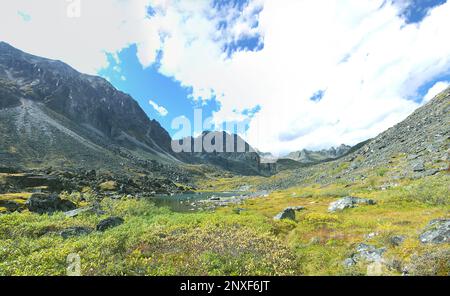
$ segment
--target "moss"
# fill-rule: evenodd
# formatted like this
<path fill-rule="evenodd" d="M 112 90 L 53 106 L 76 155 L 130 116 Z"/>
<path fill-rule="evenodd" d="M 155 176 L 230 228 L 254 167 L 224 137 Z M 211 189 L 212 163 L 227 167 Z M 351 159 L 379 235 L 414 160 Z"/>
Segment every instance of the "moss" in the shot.
<path fill-rule="evenodd" d="M 130 198 L 121 200 L 103 199 L 101 205 L 104 215 L 87 212 L 73 218 L 67 218 L 62 212 L 51 215 L 39 215 L 26 212 L 0 215 L 0 275 L 63 275 L 66 271 L 66 258 L 70 253 L 80 254 L 82 275 L 247 275 L 358 275 L 366 273 L 367 267 L 363 262 L 351 269 L 345 269 L 341 262 L 353 253 L 357 243 L 366 242 L 378 247 L 387 246 L 386 260 L 400 262 L 399 267 L 410 266 L 415 273 L 444 274 L 449 271 L 444 263 L 447 259 L 444 245 L 428 246 L 420 243 L 417 237 L 430 220 L 449 216 L 450 204 L 447 194 L 448 176 L 437 175 L 418 180 L 399 181 L 399 186 L 382 190 L 372 189 L 368 183 L 299 186 L 273 192 L 269 196 L 249 200 L 238 207 L 246 209 L 237 216 L 231 207 L 220 208 L 213 212 L 175 213 L 166 208 L 157 208 L 148 200 Z M 88 235 L 64 240 L 57 234 L 64 228 L 78 226 L 94 228 L 99 221 L 107 216 L 119 216 L 125 219 L 125 224 L 102 233 L 94 232 Z M 340 213 L 327 213 L 328 204 L 345 194 L 375 199 L 378 204 L 371 206 L 362 206 Z M 273 216 L 288 206 L 305 206 L 305 210 L 296 213 L 296 221 L 273 221 Z M 248 177 L 216 179 L 213 186 L 240 186 Z M 399 246 L 389 245 L 389 238 L 394 235 L 406 236 L 406 240 Z M 89 189 L 82 193 L 65 194 L 71 200 L 77 200 L 88 195 Z M 400 274 L 396 270 L 386 270 L 386 274 Z M 368 233 L 377 233 L 372 238 L 366 238 Z M 18 198 L 19 194 L 12 194 L 8 198 Z"/>
<path fill-rule="evenodd" d="M 25 204 L 27 200 L 31 197 L 32 193 L 24 192 L 22 193 L 14 193 L 0 194 L 0 201 L 11 201 L 15 202 L 19 204 Z"/>
<path fill-rule="evenodd" d="M 117 190 L 118 185 L 117 182 L 113 181 L 107 181 L 105 182 L 100 184 L 99 186 L 102 191 L 113 191 Z"/>

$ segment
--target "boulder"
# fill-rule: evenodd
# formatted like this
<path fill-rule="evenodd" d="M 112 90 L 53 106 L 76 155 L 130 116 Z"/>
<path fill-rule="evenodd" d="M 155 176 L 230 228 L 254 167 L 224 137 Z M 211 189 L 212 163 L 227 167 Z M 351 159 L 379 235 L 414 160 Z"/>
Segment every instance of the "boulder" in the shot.
<path fill-rule="evenodd" d="M 288 207 L 281 212 L 277 214 L 274 218 L 274 220 L 281 220 L 286 219 L 295 220 L 295 210 L 290 207 Z"/>
<path fill-rule="evenodd" d="M 405 238 L 405 236 L 397 235 L 390 237 L 389 241 L 391 244 L 391 245 L 395 246 L 399 246 L 404 242 Z"/>
<path fill-rule="evenodd" d="M 96 228 L 97 230 L 102 232 L 107 230 L 107 229 L 116 227 L 124 223 L 124 221 L 122 218 L 118 217 L 109 217 L 99 222 Z"/>
<path fill-rule="evenodd" d="M 58 211 L 68 211 L 72 210 L 76 208 L 75 204 L 68 200 L 64 200 L 59 197 L 59 195 L 55 194 L 34 193 L 26 202 L 26 206 L 30 212 L 34 212 L 40 214 L 57 212 Z"/>
<path fill-rule="evenodd" d="M 74 237 L 86 235 L 90 234 L 92 231 L 92 229 L 91 228 L 76 226 L 74 227 L 70 227 L 65 229 L 60 232 L 60 235 L 65 239 L 72 237 Z"/>
<path fill-rule="evenodd" d="M 94 207 L 83 207 L 85 208 L 80 208 L 69 211 L 68 211 L 64 213 L 66 217 L 71 217 L 69 218 L 75 217 L 84 212 L 86 212 L 94 209 L 92 208 Z"/>
<path fill-rule="evenodd" d="M 448 243 L 450 242 L 450 219 L 436 219 L 431 221 L 420 236 L 419 238 L 422 243 L 426 244 L 431 243 L 433 244 Z"/>
<path fill-rule="evenodd" d="M 289 208 L 297 212 L 297 211 L 301 211 L 306 209 L 305 207 L 301 206 L 293 206 L 291 207 L 287 207 Z"/>
<path fill-rule="evenodd" d="M 376 262 L 383 262 L 383 255 L 386 250 L 385 248 L 377 248 L 371 245 L 360 243 L 356 248 L 356 252 L 350 257 L 344 260 L 343 264 L 348 267 L 354 265 L 359 262 L 363 261 L 371 263 Z"/>
<path fill-rule="evenodd" d="M 360 204 L 373 205 L 377 203 L 374 200 L 355 197 L 348 196 L 338 200 L 334 202 L 329 205 L 328 211 L 331 212 L 341 211 L 347 208 L 353 208 Z"/>

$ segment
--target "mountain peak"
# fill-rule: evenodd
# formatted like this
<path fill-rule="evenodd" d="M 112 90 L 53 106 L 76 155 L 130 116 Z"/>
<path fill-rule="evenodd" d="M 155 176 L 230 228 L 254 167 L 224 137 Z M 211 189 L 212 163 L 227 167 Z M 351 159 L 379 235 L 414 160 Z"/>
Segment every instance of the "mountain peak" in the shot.
<path fill-rule="evenodd" d="M 130 96 L 116 89 L 103 78 L 80 73 L 65 63 L 40 57 L 25 53 L 2 41 L 0 47 L 0 108 L 1 116 L 17 116 L 21 121 L 12 126 L 3 127 L 10 121 L 6 120 L 0 122 L 0 127 L 10 131 L 10 136 L 11 143 L 7 140 L 0 146 L 1 150 L 8 151 L 8 147 L 16 145 L 25 146 L 28 140 L 26 135 L 21 135 L 17 126 L 30 126 L 30 131 L 41 124 L 42 129 L 35 130 L 28 137 L 47 139 L 52 147 L 46 147 L 47 151 L 41 150 L 42 145 L 34 145 L 26 151 L 26 155 L 45 155 L 52 159 L 51 153 L 55 152 L 60 156 L 69 154 L 74 152 L 65 149 L 61 143 L 69 143 L 76 146 L 84 145 L 93 148 L 86 155 L 97 155 L 100 149 L 108 150 L 113 146 L 122 147 L 126 149 L 141 149 L 150 157 L 164 158 L 174 160 L 175 158 L 171 149 L 171 137 L 156 120 L 150 120 L 136 101 Z M 22 160 L 27 161 L 25 156 Z M 25 142 L 20 143 L 21 139 Z"/>

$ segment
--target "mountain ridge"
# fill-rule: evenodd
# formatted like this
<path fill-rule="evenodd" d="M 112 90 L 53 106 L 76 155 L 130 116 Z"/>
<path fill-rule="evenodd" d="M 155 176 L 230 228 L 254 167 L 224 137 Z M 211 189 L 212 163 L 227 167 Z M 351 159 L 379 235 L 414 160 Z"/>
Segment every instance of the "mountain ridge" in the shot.
<path fill-rule="evenodd" d="M 39 167 L 44 165 L 61 167 L 106 168 L 112 170 L 145 167 L 149 161 L 157 161 L 178 166 L 185 164 L 212 164 L 222 169 L 245 174 L 259 174 L 267 165 L 261 165 L 259 157 L 251 146 L 239 137 L 244 146 L 244 151 L 237 151 L 238 146 L 233 147 L 232 152 L 214 153 L 176 153 L 172 148 L 172 138 L 156 119 L 150 119 L 135 100 L 129 95 L 118 90 L 103 78 L 81 73 L 63 62 L 35 56 L 24 52 L 6 43 L 0 42 L 0 129 L 4 135 L 4 139 L 0 145 L 0 163 L 6 166 Z M 207 137 L 212 132 L 204 131 L 201 137 Z M 222 138 L 238 137 L 222 133 Z"/>

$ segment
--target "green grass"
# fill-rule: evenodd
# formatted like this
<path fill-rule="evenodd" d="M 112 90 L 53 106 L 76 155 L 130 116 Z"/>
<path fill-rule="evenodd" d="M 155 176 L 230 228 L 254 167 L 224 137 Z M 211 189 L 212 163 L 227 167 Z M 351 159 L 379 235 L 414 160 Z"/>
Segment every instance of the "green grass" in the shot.
<path fill-rule="evenodd" d="M 448 194 L 449 175 L 442 174 L 418 180 L 404 180 L 398 186 L 383 190 L 374 188 L 371 181 L 354 184 L 343 184 L 300 186 L 274 192 L 267 197 L 252 199 L 239 206 L 246 209 L 238 214 L 234 207 L 219 208 L 215 212 L 175 213 L 165 208 L 157 208 L 150 201 L 133 199 L 114 200 L 105 198 L 100 206 L 107 212 L 101 216 L 87 212 L 73 218 L 67 218 L 63 214 L 39 215 L 26 212 L 0 215 L 0 275 L 65 275 L 67 266 L 66 259 L 69 254 L 76 253 L 81 257 L 81 270 L 83 275 L 301 275 L 365 275 L 367 264 L 362 263 L 350 269 L 344 268 L 342 261 L 351 255 L 356 245 L 361 242 L 388 247 L 385 258 L 390 262 L 396 260 L 405 265 L 413 265 L 416 274 L 422 271 L 442 275 L 448 274 L 448 244 L 430 246 L 421 244 L 417 239 L 420 233 L 430 220 L 450 216 L 450 202 Z M 98 221 L 112 215 L 125 218 L 125 224 L 102 233 L 95 231 L 88 235 L 64 240 L 58 233 L 66 227 L 79 226 L 94 228 Z M 352 195 L 375 199 L 378 203 L 372 207 L 363 205 L 337 213 L 327 213 L 329 203 L 345 195 Z M 272 217 L 287 206 L 303 206 L 307 209 L 296 213 L 296 221 L 274 221 Z M 214 181 L 213 187 L 228 188 L 248 183 L 248 178 L 226 178 Z M 389 238 L 393 235 L 402 235 L 406 237 L 405 243 L 397 247 L 389 245 Z M 399 270 L 385 270 L 386 274 L 398 275 Z M 73 200 L 78 200 L 79 194 L 66 195 Z M 364 237 L 370 233 L 378 233 L 375 237 L 368 239 Z M 384 182 L 381 176 L 377 176 L 375 183 Z"/>

